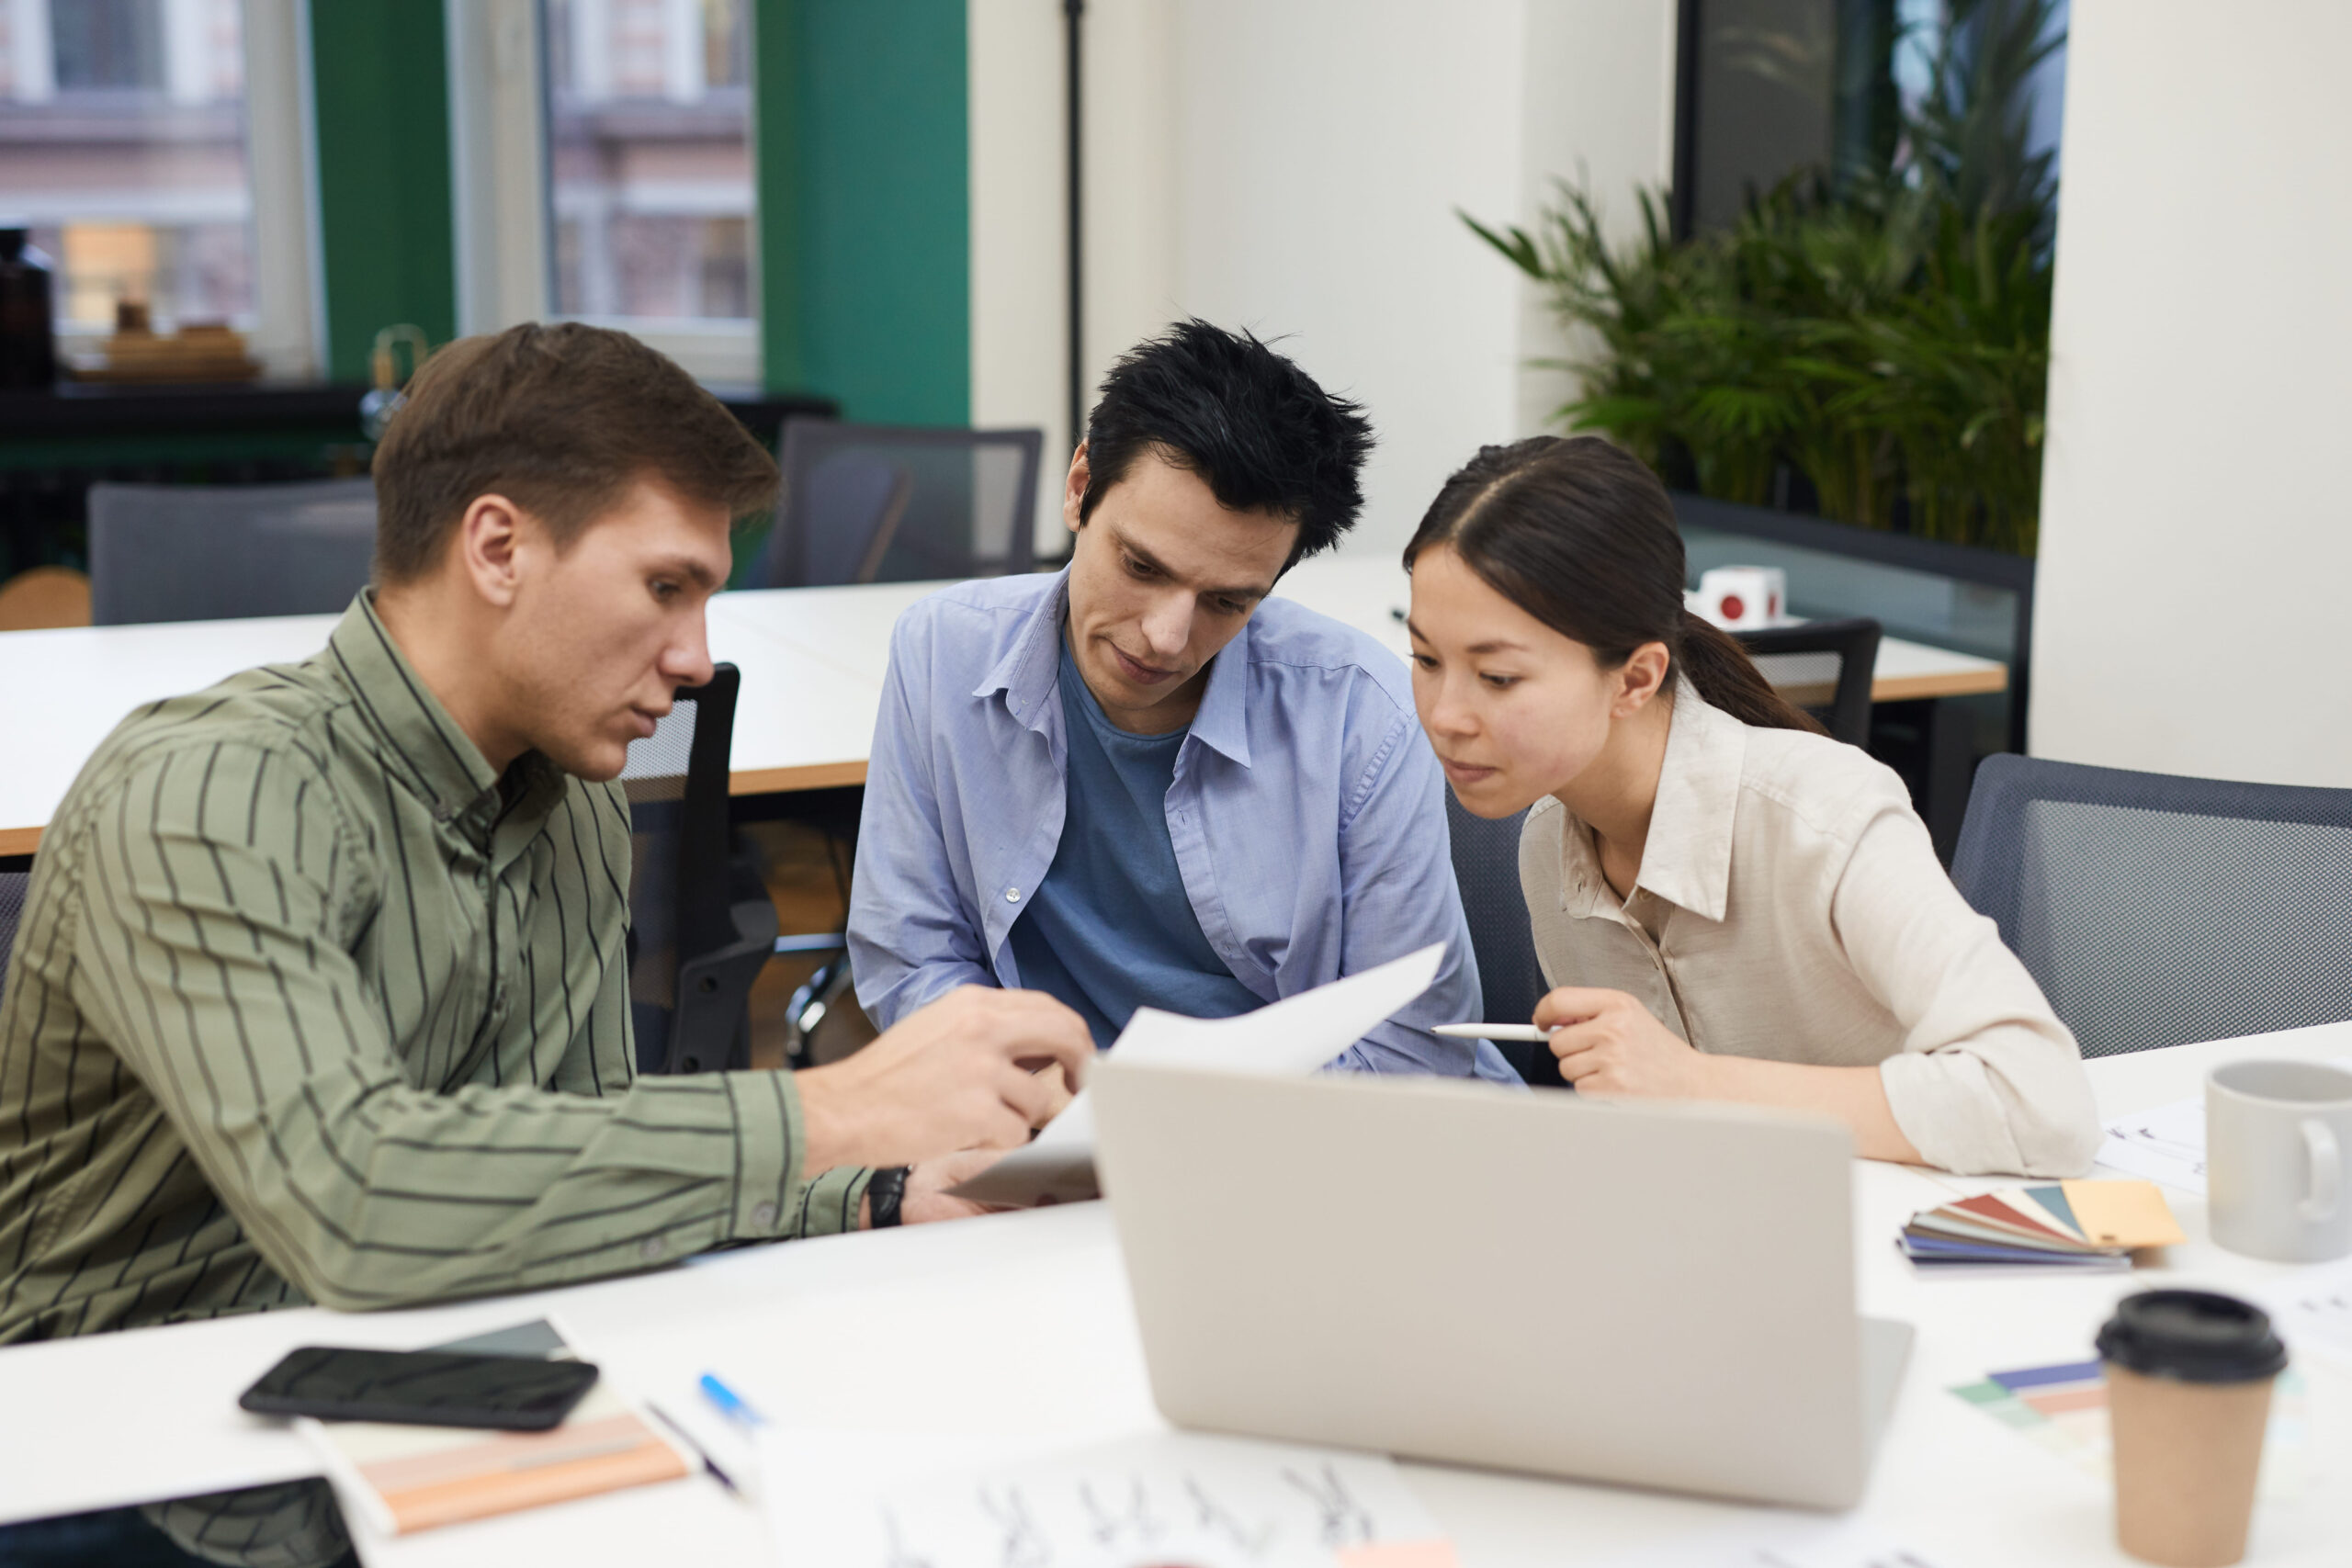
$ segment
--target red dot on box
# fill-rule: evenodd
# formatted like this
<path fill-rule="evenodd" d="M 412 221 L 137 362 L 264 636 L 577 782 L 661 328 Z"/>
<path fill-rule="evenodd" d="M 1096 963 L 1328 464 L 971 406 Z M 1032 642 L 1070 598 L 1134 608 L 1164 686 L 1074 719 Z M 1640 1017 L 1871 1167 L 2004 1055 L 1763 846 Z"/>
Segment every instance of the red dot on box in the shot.
<path fill-rule="evenodd" d="M 1719 603 L 1719 612 L 1722 617 L 1728 621 L 1737 621 L 1744 615 L 1746 607 L 1744 600 L 1738 594 L 1725 594 Z"/>

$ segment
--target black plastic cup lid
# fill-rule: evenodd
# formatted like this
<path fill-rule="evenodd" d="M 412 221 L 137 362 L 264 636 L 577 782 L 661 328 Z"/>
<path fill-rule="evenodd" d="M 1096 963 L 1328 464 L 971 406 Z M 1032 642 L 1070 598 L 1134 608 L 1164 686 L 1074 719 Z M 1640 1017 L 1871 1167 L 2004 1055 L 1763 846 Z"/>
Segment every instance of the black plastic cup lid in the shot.
<path fill-rule="evenodd" d="M 2098 1336 L 2097 1348 L 2103 1359 L 2138 1373 L 2195 1382 L 2236 1382 L 2272 1378 L 2287 1365 L 2288 1354 L 2266 1314 L 2250 1303 L 2219 1293 L 2183 1290 L 2154 1290 L 2125 1298 Z"/>

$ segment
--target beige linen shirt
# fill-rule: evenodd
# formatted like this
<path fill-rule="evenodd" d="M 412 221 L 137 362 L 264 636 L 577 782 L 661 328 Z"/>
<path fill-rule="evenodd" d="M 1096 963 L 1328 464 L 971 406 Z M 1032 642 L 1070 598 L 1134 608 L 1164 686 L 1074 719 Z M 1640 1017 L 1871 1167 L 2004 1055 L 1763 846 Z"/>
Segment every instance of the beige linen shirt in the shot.
<path fill-rule="evenodd" d="M 1969 908 L 1942 869 L 1898 776 L 1858 749 L 1812 733 L 1751 728 L 1711 705 L 1680 680 L 1652 820 L 1632 897 L 1621 903 L 1602 874 L 1590 829 L 1552 796 L 1537 801 L 1521 829 L 1521 873 L 1539 961 L 1548 986 L 1600 987 L 1629 992 L 1678 1035 L 1706 1053 L 1834 1066 L 1878 1066 L 1895 1122 L 1927 1162 L 1954 1171 L 2075 1176 L 2089 1166 L 2101 1132 L 2076 1043 L 1990 920 Z"/>

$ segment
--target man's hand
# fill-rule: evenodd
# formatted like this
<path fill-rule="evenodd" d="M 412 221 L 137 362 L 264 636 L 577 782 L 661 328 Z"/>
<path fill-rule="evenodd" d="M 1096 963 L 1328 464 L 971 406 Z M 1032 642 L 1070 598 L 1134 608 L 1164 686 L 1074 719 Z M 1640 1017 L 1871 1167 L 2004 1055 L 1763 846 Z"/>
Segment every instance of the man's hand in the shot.
<path fill-rule="evenodd" d="M 1076 1012 L 1043 993 L 966 986 L 919 1010 L 847 1059 L 797 1074 L 807 1138 L 806 1176 L 843 1165 L 914 1166 L 959 1150 L 1015 1148 L 1069 1100 L 1094 1053 L 1091 1034 Z"/>
<path fill-rule="evenodd" d="M 1659 1098 L 1697 1099 L 1709 1095 L 1708 1059 L 1666 1028 L 1637 999 L 1621 991 L 1563 987 L 1547 994 L 1537 1006 L 1532 1021 L 1539 1027 L 1553 1030 L 1548 1044 L 1560 1062 L 1561 1075 L 1582 1092 Z"/>
<path fill-rule="evenodd" d="M 1003 1157 L 1003 1150 L 977 1149 L 944 1156 L 910 1168 L 901 1202 L 900 1224 L 908 1225 L 1007 1211 L 1007 1206 L 980 1203 L 952 1195 L 948 1190 L 979 1174 Z"/>

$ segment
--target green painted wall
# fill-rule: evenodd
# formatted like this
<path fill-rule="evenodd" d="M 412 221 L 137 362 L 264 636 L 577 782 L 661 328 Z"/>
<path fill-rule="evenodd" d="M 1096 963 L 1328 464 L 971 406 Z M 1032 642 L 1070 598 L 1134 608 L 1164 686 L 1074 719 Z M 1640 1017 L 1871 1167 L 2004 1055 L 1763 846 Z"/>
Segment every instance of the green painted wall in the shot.
<path fill-rule="evenodd" d="M 319 227 L 326 300 L 327 372 L 335 381 L 367 380 L 374 335 L 385 325 L 413 321 L 438 345 L 457 334 L 457 297 L 444 6 L 436 0 L 310 0 L 319 191 Z"/>
<path fill-rule="evenodd" d="M 773 390 L 810 390 L 836 398 L 846 419 L 877 423 L 962 425 L 970 422 L 969 221 L 966 0 L 756 0 L 763 332 L 767 382 Z"/>

